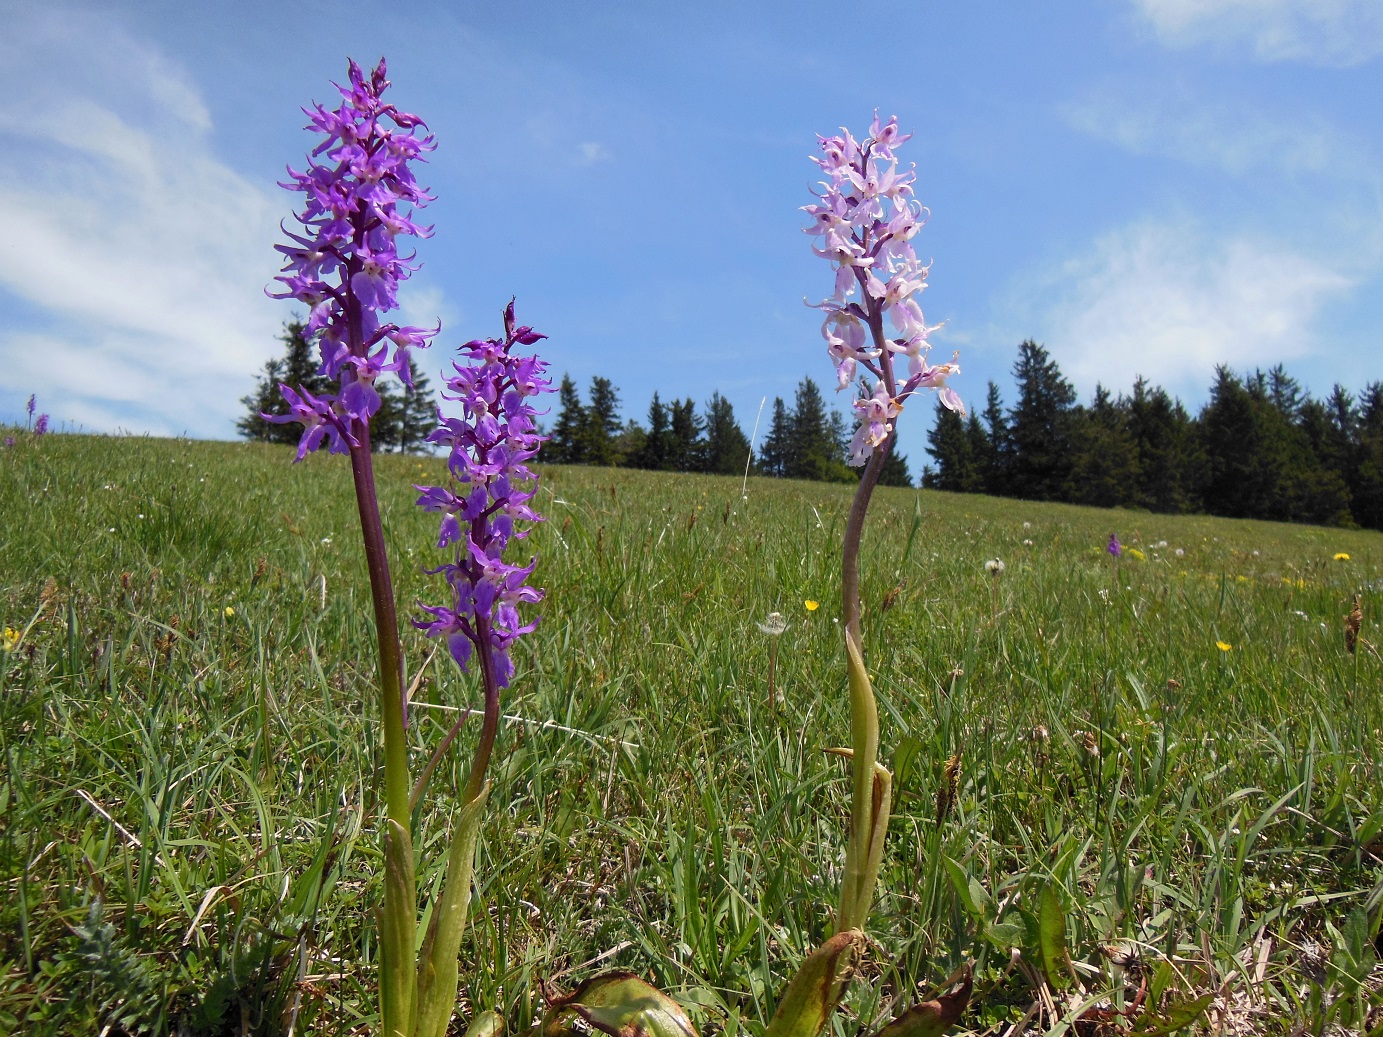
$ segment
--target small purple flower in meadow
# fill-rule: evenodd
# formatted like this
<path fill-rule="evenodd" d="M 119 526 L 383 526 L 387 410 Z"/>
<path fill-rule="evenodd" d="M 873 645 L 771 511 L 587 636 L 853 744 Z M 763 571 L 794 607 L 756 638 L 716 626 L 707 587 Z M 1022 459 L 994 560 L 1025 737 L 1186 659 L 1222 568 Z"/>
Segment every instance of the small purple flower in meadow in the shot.
<path fill-rule="evenodd" d="M 41 437 L 47 433 L 49 424 L 49 415 L 46 413 L 41 413 L 36 418 L 33 429 L 35 436 Z"/>
<path fill-rule="evenodd" d="M 291 181 L 280 186 L 306 194 L 302 212 L 295 216 L 302 232 L 285 231 L 292 244 L 275 246 L 288 260 L 277 280 L 285 289 L 272 297 L 293 299 L 309 307 L 308 334 L 317 338 L 321 359 L 320 373 L 338 382 L 340 392 L 317 395 L 281 386 L 291 412 L 282 416 L 263 414 L 266 420 L 279 423 L 300 422 L 305 426 L 298 453 L 299 459 L 326 442 L 331 453 L 343 453 L 358 446 L 381 402 L 375 383 L 380 375 L 390 371 L 409 381 L 409 349 L 427 347 L 436 331 L 381 322 L 380 314 L 397 308 L 397 286 L 414 271 L 413 254 L 399 255 L 399 237 L 429 237 L 432 229 L 418 226 L 410 216 L 433 198 L 417 184 L 409 164 L 434 148 L 433 137 L 415 135 L 422 120 L 381 100 L 389 84 L 383 58 L 369 76 L 352 60 L 349 65 L 349 87 L 338 87 L 344 103 L 330 112 L 319 103 L 304 111 L 323 139 L 314 150 L 305 171 L 288 170 Z"/>
<path fill-rule="evenodd" d="M 5 437 L 4 442 L 4 446 L 7 448 L 15 447 L 16 441 L 14 436 L 10 435 Z"/>
<path fill-rule="evenodd" d="M 36 406 L 36 394 L 31 394 L 27 402 L 27 413 L 30 418 L 32 418 L 35 412 Z"/>
<path fill-rule="evenodd" d="M 851 447 L 850 464 L 861 466 L 893 435 L 895 419 L 907 398 L 921 389 L 936 389 L 944 406 L 964 414 L 963 401 L 945 382 L 960 370 L 955 360 L 935 367 L 928 364 L 928 335 L 937 328 L 927 326 L 916 298 L 925 288 L 928 266 L 918 259 L 911 244 L 927 213 L 913 197 L 914 172 L 899 173 L 893 150 L 911 137 L 899 131 L 895 117 L 881 125 L 876 110 L 869 136 L 860 143 L 844 128 L 840 137 L 819 138 L 823 156 L 812 159 L 829 178 L 817 204 L 802 207 L 813 222 L 805 231 L 822 240 L 812 251 L 832 262 L 836 270 L 834 295 L 815 306 L 827 313 L 821 331 L 836 367 L 838 390 L 849 386 L 861 366 L 876 379 L 854 404 L 858 425 Z M 895 355 L 908 357 L 907 378 L 894 375 Z M 887 313 L 896 337 L 885 336 L 883 314 Z"/>
<path fill-rule="evenodd" d="M 536 494 L 537 476 L 527 465 L 545 438 L 538 434 L 532 398 L 551 389 L 545 362 L 535 356 L 515 356 L 514 345 L 531 345 L 546 337 L 515 323 L 513 299 L 504 312 L 505 338 L 471 341 L 460 349 L 470 364 L 454 364 L 456 375 L 447 379 L 444 397 L 463 403 L 465 418 L 442 420 L 427 442 L 450 447 L 447 465 L 456 487 L 420 486 L 419 507 L 442 514 L 438 546 L 452 548 L 454 561 L 427 572 L 444 574 L 451 591 L 451 601 L 441 606 L 419 605 L 430 618 L 413 622 L 430 637 L 444 637 L 455 661 L 468 672 L 473 649 L 488 653 L 488 667 L 498 688 L 507 686 L 514 669 L 508 652 L 515 638 L 536 628 L 537 619 L 524 624 L 516 606 L 541 601 L 545 592 L 525 585 L 537 559 L 522 567 L 504 562 L 503 554 L 510 541 L 525 539 L 530 525 L 543 519 L 529 504 Z"/>
<path fill-rule="evenodd" d="M 1107 552 L 1112 556 L 1117 558 L 1122 554 L 1123 548 L 1118 539 L 1117 534 L 1111 533 L 1106 548 Z"/>

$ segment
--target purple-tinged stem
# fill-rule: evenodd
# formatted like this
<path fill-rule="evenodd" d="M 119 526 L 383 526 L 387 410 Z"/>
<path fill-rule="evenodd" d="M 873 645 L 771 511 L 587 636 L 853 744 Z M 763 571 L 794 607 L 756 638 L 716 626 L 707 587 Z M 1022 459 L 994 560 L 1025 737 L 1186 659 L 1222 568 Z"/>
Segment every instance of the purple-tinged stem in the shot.
<path fill-rule="evenodd" d="M 477 644 L 484 695 L 484 709 L 481 732 L 463 793 L 462 802 L 467 803 L 478 797 L 485 785 L 487 771 L 498 729 L 500 706 L 500 690 L 496 679 L 490 645 L 490 626 L 488 620 L 479 615 L 476 622 Z"/>
<path fill-rule="evenodd" d="M 357 421 L 352 431 L 359 444 L 350 449 L 351 462 L 375 616 L 379 662 L 380 709 L 384 741 L 386 814 L 406 832 L 410 831 L 410 790 L 405 729 L 405 706 L 402 675 L 402 654 L 399 640 L 397 614 L 375 484 L 368 424 Z"/>
<path fill-rule="evenodd" d="M 842 619 L 847 633 L 862 650 L 860 611 L 858 560 L 865 518 L 873 492 L 878 483 L 884 463 L 896 440 L 896 431 L 882 444 L 873 450 L 862 475 L 849 513 L 843 540 L 842 579 Z M 882 322 L 882 312 L 875 301 L 871 301 L 867 320 L 875 346 L 879 350 L 886 387 L 891 395 L 896 391 L 891 365 L 888 361 Z"/>

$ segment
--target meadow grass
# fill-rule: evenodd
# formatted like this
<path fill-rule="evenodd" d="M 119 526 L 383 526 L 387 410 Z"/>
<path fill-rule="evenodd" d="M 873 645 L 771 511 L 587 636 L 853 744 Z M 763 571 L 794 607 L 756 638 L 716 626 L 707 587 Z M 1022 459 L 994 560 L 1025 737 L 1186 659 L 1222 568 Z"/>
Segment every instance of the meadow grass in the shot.
<path fill-rule="evenodd" d="M 1151 976 L 1155 992 L 1221 995 L 1203 1023 L 1273 1032 L 1366 1016 L 1383 878 L 1383 668 L 1376 653 L 1383 539 L 1378 533 L 1091 509 L 884 488 L 877 492 L 862 551 L 865 654 L 880 700 L 883 756 L 895 770 L 895 809 L 867 961 L 833 1029 L 866 1033 L 973 961 L 977 975 L 973 1031 L 1002 1032 L 1044 997 L 1041 963 L 1022 953 L 1045 896 L 1062 912 L 1073 967 L 1090 999 L 1128 997 L 1127 976 Z M 370 1025 L 381 846 L 368 590 L 346 461 L 317 455 L 294 467 L 286 447 L 51 435 L 0 454 L 0 618 L 10 630 L 0 678 L 0 966 L 0 1028 L 35 1033 L 121 1032 L 362 1032 Z M 852 487 L 736 479 L 559 466 L 543 470 L 536 584 L 548 588 L 540 629 L 519 645 L 477 863 L 478 898 L 463 949 L 463 1008 L 497 1006 L 517 1032 L 541 1015 L 543 983 L 566 987 L 602 968 L 632 968 L 671 992 L 710 1030 L 760 1033 L 796 964 L 830 932 L 848 813 L 847 766 L 824 749 L 849 743 L 839 599 L 839 544 Z M 434 599 L 435 519 L 414 508 L 411 483 L 439 480 L 438 459 L 377 458 L 383 514 L 400 606 Z M 405 631 L 417 766 L 479 689 L 412 629 Z M 472 726 L 434 778 L 419 885 L 434 890 Z M 777 610 L 789 624 L 777 640 L 776 700 L 767 693 L 770 639 L 756 624 Z M 1346 652 L 1342 620 L 1362 593 L 1365 646 Z M 1145 557 L 1104 553 L 1111 531 Z"/>

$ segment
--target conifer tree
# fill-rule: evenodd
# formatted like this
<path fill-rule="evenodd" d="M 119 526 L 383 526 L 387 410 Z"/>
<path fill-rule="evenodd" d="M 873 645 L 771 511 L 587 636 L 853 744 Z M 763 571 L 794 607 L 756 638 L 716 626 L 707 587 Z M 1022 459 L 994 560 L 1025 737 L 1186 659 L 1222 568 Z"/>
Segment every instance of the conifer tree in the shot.
<path fill-rule="evenodd" d="M 979 482 L 978 459 L 974 456 L 972 440 L 960 415 L 945 407 L 938 398 L 935 405 L 934 423 L 927 436 L 928 444 L 927 451 L 935 461 L 935 468 L 929 468 L 924 480 L 925 487 L 952 492 L 973 492 Z"/>
<path fill-rule="evenodd" d="M 1354 516 L 1359 525 L 1366 528 L 1383 530 L 1383 382 L 1375 381 L 1365 386 L 1360 396 L 1354 479 Z"/>
<path fill-rule="evenodd" d="M 879 485 L 902 487 L 912 487 L 913 483 L 906 457 L 897 448 L 897 437 L 895 432 L 891 439 L 888 449 L 888 453 L 880 472 Z"/>
<path fill-rule="evenodd" d="M 1131 396 L 1127 399 L 1127 426 L 1137 450 L 1138 487 L 1131 504 L 1161 513 L 1178 513 L 1191 510 L 1196 501 L 1194 480 L 1191 475 L 1196 452 L 1196 440 L 1192 420 L 1179 401 L 1175 401 L 1160 387 L 1153 387 L 1141 376 L 1135 380 Z"/>
<path fill-rule="evenodd" d="M 792 422 L 781 397 L 775 397 L 769 430 L 759 450 L 757 466 L 762 474 L 773 477 L 785 478 L 792 446 Z"/>
<path fill-rule="evenodd" d="M 1101 507 L 1113 507 L 1131 504 L 1136 498 L 1140 476 L 1137 444 L 1129 428 L 1127 406 L 1123 400 L 1115 401 L 1103 386 L 1097 385 L 1091 408 L 1080 413 L 1070 499 L 1075 503 Z"/>
<path fill-rule="evenodd" d="M 704 443 L 702 439 L 703 423 L 696 413 L 694 401 L 689 397 L 681 401 L 674 400 L 670 406 L 669 428 L 672 450 L 671 459 L 673 471 L 694 472 L 702 470 L 704 450 Z"/>
<path fill-rule="evenodd" d="M 403 432 L 403 396 L 393 379 L 381 378 L 374 384 L 380 399 L 380 405 L 370 423 L 370 445 L 373 452 L 395 452 L 399 450 Z"/>
<path fill-rule="evenodd" d="M 608 467 L 617 465 L 621 459 L 618 454 L 616 440 L 622 428 L 618 413 L 619 407 L 618 391 L 609 379 L 595 375 L 592 380 L 589 392 L 589 403 L 585 409 L 578 437 L 583 463 Z"/>
<path fill-rule="evenodd" d="M 584 462 L 580 433 L 585 421 L 585 410 L 576 384 L 569 375 L 564 374 L 559 387 L 558 415 L 550 432 L 548 440 L 541 449 L 542 460 L 548 463 L 565 464 L 578 464 Z"/>
<path fill-rule="evenodd" d="M 661 401 L 658 393 L 655 391 L 648 411 L 648 426 L 645 433 L 643 448 L 640 452 L 635 463 L 641 468 L 653 470 L 669 470 L 672 466 L 673 446 L 668 411 Z"/>
<path fill-rule="evenodd" d="M 1012 446 L 1011 467 L 1005 478 L 1011 495 L 1032 500 L 1062 500 L 1066 494 L 1074 460 L 1072 437 L 1074 416 L 1075 391 L 1044 348 L 1030 339 L 1019 345 L 1019 356 L 1013 370 L 1019 398 L 1009 413 L 1009 440 Z"/>
<path fill-rule="evenodd" d="M 716 391 L 706 405 L 703 465 L 702 470 L 708 473 L 732 475 L 743 472 L 750 453 L 750 443 L 735 419 L 732 404 Z"/>
<path fill-rule="evenodd" d="M 296 445 L 303 434 L 299 426 L 266 422 L 260 414 L 287 415 L 289 407 L 278 388 L 281 384 L 319 394 L 330 390 L 331 382 L 318 374 L 318 365 L 307 337 L 305 323 L 295 319 L 285 324 L 279 340 L 284 344 L 284 356 L 267 361 L 252 393 L 242 398 L 240 402 L 246 406 L 246 413 L 235 425 L 244 438 L 266 442 Z"/>
<path fill-rule="evenodd" d="M 409 355 L 409 377 L 413 387 L 403 387 L 400 411 L 400 431 L 397 445 L 400 452 L 409 454 L 426 453 L 428 449 L 426 440 L 438 423 L 436 402 L 427 375 L 419 368 L 415 356 Z"/>
<path fill-rule="evenodd" d="M 843 420 L 838 426 L 828 413 L 820 389 L 810 377 L 805 377 L 797 387 L 791 421 L 791 448 L 785 462 L 784 473 L 789 478 L 829 481 L 853 481 L 858 475 L 845 464 L 840 443 Z"/>
<path fill-rule="evenodd" d="M 639 422 L 631 418 L 626 421 L 614 440 L 614 452 L 617 465 L 638 467 L 638 459 L 643 456 L 647 440 L 647 432 Z"/>
<path fill-rule="evenodd" d="M 1012 467 L 1013 446 L 1008 420 L 998 386 L 991 380 L 987 383 L 986 402 L 984 413 L 985 449 L 975 457 L 983 483 L 983 492 L 998 496 L 1011 495 L 1008 477 Z M 977 443 L 972 434 L 972 446 Z"/>

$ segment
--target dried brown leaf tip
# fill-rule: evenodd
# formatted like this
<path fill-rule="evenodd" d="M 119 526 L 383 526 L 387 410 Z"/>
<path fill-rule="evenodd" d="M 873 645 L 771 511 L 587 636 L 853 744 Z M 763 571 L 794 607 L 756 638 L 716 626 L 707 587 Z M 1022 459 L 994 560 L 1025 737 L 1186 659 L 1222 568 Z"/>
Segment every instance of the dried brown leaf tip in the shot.
<path fill-rule="evenodd" d="M 40 613 L 45 615 L 58 604 L 58 589 L 56 580 L 53 576 L 49 576 L 45 580 L 40 593 L 39 599 Z"/>
<path fill-rule="evenodd" d="M 954 808 L 957 799 L 961 769 L 962 752 L 958 751 L 949 758 L 944 766 L 941 783 L 937 793 L 936 812 L 936 824 L 938 828 L 945 822 Z"/>
<path fill-rule="evenodd" d="M 1353 600 L 1353 609 L 1344 617 L 1345 625 L 1345 645 L 1348 652 L 1352 654 L 1356 651 L 1356 646 L 1359 639 L 1359 634 L 1362 623 L 1361 597 L 1356 594 Z"/>

